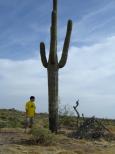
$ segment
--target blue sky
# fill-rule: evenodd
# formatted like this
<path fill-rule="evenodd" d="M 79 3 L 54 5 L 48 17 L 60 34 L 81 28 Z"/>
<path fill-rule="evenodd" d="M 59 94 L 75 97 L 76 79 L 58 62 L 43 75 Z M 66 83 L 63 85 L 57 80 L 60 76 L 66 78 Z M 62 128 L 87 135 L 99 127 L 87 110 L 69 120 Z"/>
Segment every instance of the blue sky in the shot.
<path fill-rule="evenodd" d="M 115 66 L 114 62 L 115 54 L 115 8 L 115 0 L 65 0 L 59 0 L 58 5 L 58 55 L 60 56 L 66 31 L 67 19 L 73 19 L 73 28 L 67 65 L 60 72 L 60 99 L 63 104 L 68 104 L 72 107 L 76 99 L 80 98 L 81 104 L 79 110 L 89 116 L 95 115 L 101 117 L 106 117 L 115 118 L 115 111 L 114 113 L 115 105 L 115 95 L 114 97 L 115 90 L 114 86 L 115 80 Z M 39 45 L 40 41 L 44 41 L 46 43 L 47 55 L 49 50 L 50 27 L 51 23 L 52 0 L 0 0 L 0 55 L 0 84 L 3 90 L 0 96 L 1 102 L 1 108 L 13 108 L 24 109 L 23 103 L 30 95 L 34 95 L 39 99 L 38 111 L 46 112 L 48 108 L 47 97 L 47 77 L 46 70 L 42 66 L 39 53 Z"/>
<path fill-rule="evenodd" d="M 45 40 L 48 49 L 49 47 L 49 35 L 50 19 L 50 15 L 52 8 L 52 0 L 43 0 L 45 1 L 37 0 L 10 0 L 12 1 L 4 0 L 0 0 L 0 18 L 2 22 L 0 24 L 0 58 L 21 59 L 27 59 L 31 57 L 35 57 L 38 50 L 40 40 Z M 73 20 L 74 25 L 73 30 L 73 38 L 71 42 L 77 46 L 88 45 L 97 42 L 101 37 L 105 37 L 115 34 L 115 25 L 114 27 L 115 19 L 115 15 L 114 17 L 115 11 L 114 7 L 115 5 L 115 0 L 87 0 L 89 1 L 83 0 L 62 0 L 64 1 L 59 0 L 58 13 L 59 22 L 58 23 L 58 33 L 59 31 L 58 38 L 59 42 L 62 41 L 65 36 L 65 30 L 67 21 L 69 18 Z"/>

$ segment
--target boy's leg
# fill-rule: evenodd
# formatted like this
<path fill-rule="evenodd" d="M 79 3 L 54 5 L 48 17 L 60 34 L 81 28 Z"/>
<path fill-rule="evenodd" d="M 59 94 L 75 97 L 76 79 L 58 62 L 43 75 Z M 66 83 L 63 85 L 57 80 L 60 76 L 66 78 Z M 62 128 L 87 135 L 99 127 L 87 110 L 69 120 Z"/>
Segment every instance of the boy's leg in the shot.
<path fill-rule="evenodd" d="M 34 118 L 32 116 L 30 119 L 30 123 L 29 128 L 32 128 L 34 122 Z"/>
<path fill-rule="evenodd" d="M 30 122 L 30 118 L 28 117 L 26 117 L 25 128 L 25 133 L 27 130 L 28 127 L 29 129 Z"/>

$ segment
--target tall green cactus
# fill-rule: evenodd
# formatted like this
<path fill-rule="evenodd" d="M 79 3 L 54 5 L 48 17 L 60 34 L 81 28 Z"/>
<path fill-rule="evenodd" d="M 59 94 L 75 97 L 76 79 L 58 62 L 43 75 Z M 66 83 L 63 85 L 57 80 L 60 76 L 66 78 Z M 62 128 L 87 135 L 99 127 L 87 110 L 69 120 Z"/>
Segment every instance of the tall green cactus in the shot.
<path fill-rule="evenodd" d="M 59 68 L 63 68 L 65 65 L 67 60 L 68 52 L 68 51 L 70 40 L 72 28 L 72 21 L 70 20 L 68 20 L 67 29 L 66 35 L 63 48 L 62 55 L 60 60 L 58 63 L 57 50 L 57 0 L 53 0 L 53 7 L 51 23 L 51 27 L 50 32 L 51 32 L 50 45 L 50 49 L 49 60 L 47 61 L 45 49 L 45 45 L 42 41 L 40 44 L 40 48 L 41 60 L 43 64 L 44 67 L 47 68 L 48 76 L 48 86 L 49 104 L 49 129 L 53 132 L 57 132 L 58 126 L 58 74 Z"/>

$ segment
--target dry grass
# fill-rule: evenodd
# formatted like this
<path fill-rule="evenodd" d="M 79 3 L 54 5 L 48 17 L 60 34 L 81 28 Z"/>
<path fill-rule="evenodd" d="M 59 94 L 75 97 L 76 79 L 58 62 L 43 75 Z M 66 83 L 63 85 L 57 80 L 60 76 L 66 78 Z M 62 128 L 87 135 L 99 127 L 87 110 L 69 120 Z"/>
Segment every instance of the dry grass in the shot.
<path fill-rule="evenodd" d="M 10 126 L 11 128 L 6 128 L 6 127 L 0 130 L 3 132 L 6 132 L 5 136 L 1 135 L 0 136 L 0 154 L 114 154 L 115 152 L 115 141 L 107 141 L 103 140 L 93 141 L 83 140 L 85 139 L 79 140 L 73 139 L 66 136 L 68 132 L 72 131 L 67 129 L 66 130 L 66 126 L 63 130 L 60 130 L 60 132 L 57 136 L 56 134 L 56 139 L 52 138 L 51 137 L 51 141 L 53 141 L 51 144 L 46 146 L 43 144 L 34 145 L 28 144 L 32 136 L 31 134 L 26 134 L 24 133 L 24 129 L 19 127 L 20 128 L 13 128 L 11 127 L 13 123 L 13 127 L 14 125 L 14 123 L 10 122 L 11 118 L 6 119 L 7 114 L 8 115 L 7 111 L 7 110 L 2 111 L 0 114 L 2 121 L 10 120 L 8 122 L 8 127 Z M 35 127 L 37 127 L 37 129 L 41 129 L 43 128 L 47 129 L 48 125 L 48 119 L 47 115 L 37 115 Z M 23 123 L 24 117 L 23 113 L 15 112 L 17 120 L 18 121 L 17 126 L 19 126 L 23 127 Z M 106 127 L 108 127 L 111 131 L 111 132 L 115 134 L 115 122 L 106 120 L 103 121 L 106 123 Z M 71 118 L 66 119 L 69 123 L 69 127 L 71 125 L 73 126 L 75 122 L 73 118 L 73 123 L 70 123 L 71 122 L 72 122 Z M 11 144 L 6 144 L 7 142 L 5 144 L 5 140 L 8 141 L 8 140 L 14 142 Z M 63 117 L 62 122 L 63 120 L 63 125 L 65 124 L 65 120 Z M 8 137 L 7 131 L 8 132 L 13 132 L 14 134 L 10 133 Z M 45 136 L 47 139 L 47 132 L 46 130 L 46 136 Z M 22 140 L 28 141 L 26 142 L 22 142 Z M 54 144 L 53 145 L 54 140 L 57 142 Z M 44 132 L 42 131 L 40 132 L 44 134 Z M 2 145 L 2 141 L 4 140 L 4 142 Z M 13 111 L 8 111 L 9 112 L 11 113 Z M 17 133 L 14 132 L 19 132 Z M 60 133 L 63 132 L 62 134 Z"/>

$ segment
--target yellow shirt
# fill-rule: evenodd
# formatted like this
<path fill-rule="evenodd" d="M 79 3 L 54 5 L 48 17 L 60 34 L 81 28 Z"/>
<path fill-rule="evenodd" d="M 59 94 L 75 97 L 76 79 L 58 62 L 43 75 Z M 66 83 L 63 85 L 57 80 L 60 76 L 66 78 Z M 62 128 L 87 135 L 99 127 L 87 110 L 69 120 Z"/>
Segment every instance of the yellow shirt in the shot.
<path fill-rule="evenodd" d="M 36 110 L 35 102 L 27 101 L 29 102 L 27 102 L 25 107 L 26 111 L 28 117 L 34 117 L 35 115 L 35 108 Z"/>

